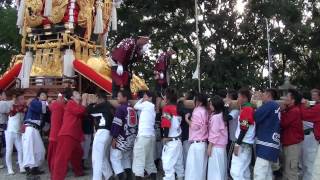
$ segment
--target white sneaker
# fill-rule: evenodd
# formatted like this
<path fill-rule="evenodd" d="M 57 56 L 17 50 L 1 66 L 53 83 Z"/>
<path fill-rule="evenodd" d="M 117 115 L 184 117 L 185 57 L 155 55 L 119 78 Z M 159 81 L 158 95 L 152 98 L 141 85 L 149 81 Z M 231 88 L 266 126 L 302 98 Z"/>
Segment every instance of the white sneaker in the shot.
<path fill-rule="evenodd" d="M 26 173 L 26 170 L 24 168 L 20 168 L 20 173 L 22 174 Z"/>
<path fill-rule="evenodd" d="M 14 175 L 16 173 L 14 172 L 11 170 L 12 171 L 8 171 L 8 175 Z"/>

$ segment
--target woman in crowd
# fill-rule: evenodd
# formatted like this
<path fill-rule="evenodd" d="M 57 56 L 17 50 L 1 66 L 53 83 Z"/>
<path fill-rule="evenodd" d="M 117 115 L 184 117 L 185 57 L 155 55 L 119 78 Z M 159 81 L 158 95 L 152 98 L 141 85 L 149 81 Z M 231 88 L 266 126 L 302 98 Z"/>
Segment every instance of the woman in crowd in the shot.
<path fill-rule="evenodd" d="M 218 96 L 214 96 L 211 100 L 209 104 L 210 109 L 211 113 L 209 121 L 209 135 L 208 139 L 209 143 L 207 152 L 209 157 L 208 164 L 208 173 L 207 179 L 218 180 L 225 180 L 227 177 L 227 159 L 226 146 L 228 142 L 228 131 L 226 126 L 228 118 L 228 113 L 225 107 L 224 108 L 224 103 L 223 99 Z"/>
<path fill-rule="evenodd" d="M 186 165 L 185 180 L 192 180 L 196 179 L 201 180 L 206 180 L 207 159 L 208 159 L 206 152 L 207 148 L 208 134 L 208 115 L 207 106 L 208 102 L 207 100 L 207 96 L 203 94 L 198 94 L 195 99 L 195 107 L 190 120 L 190 114 L 186 114 L 185 120 L 189 125 L 189 142 L 191 143 L 188 154 L 187 159 Z"/>

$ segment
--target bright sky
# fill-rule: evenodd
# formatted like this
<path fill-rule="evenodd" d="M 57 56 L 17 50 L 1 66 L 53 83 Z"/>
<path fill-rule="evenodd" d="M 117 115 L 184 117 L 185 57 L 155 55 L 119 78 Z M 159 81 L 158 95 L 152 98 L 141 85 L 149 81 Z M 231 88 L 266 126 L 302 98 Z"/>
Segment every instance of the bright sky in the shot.
<path fill-rule="evenodd" d="M 244 13 L 245 7 L 245 6 L 247 3 L 247 1 L 245 0 L 237 0 L 236 6 L 235 7 L 237 12 L 240 14 Z"/>

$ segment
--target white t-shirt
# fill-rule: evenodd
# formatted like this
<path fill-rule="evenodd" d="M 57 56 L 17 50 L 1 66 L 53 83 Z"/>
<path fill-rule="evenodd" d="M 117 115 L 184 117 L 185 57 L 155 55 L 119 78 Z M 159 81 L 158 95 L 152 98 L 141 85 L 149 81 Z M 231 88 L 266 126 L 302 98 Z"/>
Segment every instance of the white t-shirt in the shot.
<path fill-rule="evenodd" d="M 17 113 L 13 116 L 9 116 L 8 120 L 7 129 L 8 132 L 20 133 L 20 131 L 22 123 L 24 117 L 24 113 Z"/>
<path fill-rule="evenodd" d="M 156 118 L 155 106 L 154 104 L 148 101 L 146 101 L 142 102 L 142 99 L 135 104 L 134 109 L 140 111 L 141 111 L 139 116 L 138 135 L 139 136 L 155 136 L 155 116 Z"/>
<path fill-rule="evenodd" d="M 13 103 L 13 101 L 0 101 L 0 124 L 6 124 L 8 119 L 8 115 L 7 114 L 9 113 Z"/>
<path fill-rule="evenodd" d="M 235 141 L 236 141 L 235 133 L 236 133 L 237 126 L 238 122 L 239 114 L 240 111 L 238 109 L 234 109 L 230 111 L 229 115 L 232 116 L 232 120 L 229 121 L 229 136 L 230 140 L 234 142 Z"/>

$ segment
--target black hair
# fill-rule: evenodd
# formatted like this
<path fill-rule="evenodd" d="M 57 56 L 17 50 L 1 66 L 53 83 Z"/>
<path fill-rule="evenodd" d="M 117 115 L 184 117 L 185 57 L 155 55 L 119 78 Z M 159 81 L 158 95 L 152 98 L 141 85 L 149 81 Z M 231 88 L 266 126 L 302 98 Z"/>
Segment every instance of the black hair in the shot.
<path fill-rule="evenodd" d="M 16 89 L 15 92 L 15 96 L 18 97 L 24 95 L 24 90 L 22 89 Z"/>
<path fill-rule="evenodd" d="M 195 101 L 198 101 L 202 103 L 202 106 L 207 107 L 208 103 L 208 99 L 207 95 L 206 95 L 202 93 L 198 93 L 195 98 Z"/>
<path fill-rule="evenodd" d="M 289 89 L 288 92 L 293 99 L 294 99 L 295 103 L 295 105 L 300 105 L 303 97 L 301 93 L 294 89 Z"/>
<path fill-rule="evenodd" d="M 108 97 L 105 91 L 101 90 L 98 90 L 96 93 L 96 94 L 99 99 L 103 99 L 105 102 L 108 98 Z"/>
<path fill-rule="evenodd" d="M 176 104 L 177 102 L 177 94 L 176 90 L 169 88 L 167 90 L 166 88 L 165 94 L 166 98 L 169 102 L 171 104 Z"/>
<path fill-rule="evenodd" d="M 225 89 L 221 89 L 217 91 L 217 95 L 218 95 L 223 98 L 225 98 L 227 94 L 227 91 Z"/>
<path fill-rule="evenodd" d="M 279 98 L 278 93 L 276 89 L 270 88 L 271 89 L 266 89 L 265 92 L 269 93 L 271 96 L 273 100 L 278 100 Z"/>
<path fill-rule="evenodd" d="M 46 94 L 47 96 L 47 91 L 46 90 L 41 88 L 42 89 L 39 89 L 36 95 L 36 97 L 40 97 L 42 93 Z"/>
<path fill-rule="evenodd" d="M 223 113 L 223 119 L 226 123 L 229 119 L 229 116 L 228 109 L 229 108 L 225 107 L 225 104 L 222 98 L 223 97 L 217 96 L 219 95 L 214 95 L 216 96 L 213 96 L 210 100 L 211 103 L 214 108 L 214 113 L 216 114 Z"/>
<path fill-rule="evenodd" d="M 65 99 L 70 100 L 73 95 L 73 90 L 70 88 L 66 88 L 62 94 L 63 94 L 64 98 L 67 98 Z"/>
<path fill-rule="evenodd" d="M 238 93 L 234 90 L 230 90 L 227 92 L 227 96 L 232 100 L 237 100 L 238 96 Z"/>
<path fill-rule="evenodd" d="M 194 100 L 195 94 L 196 94 L 195 91 L 192 90 L 186 93 L 188 94 L 186 94 L 187 98 L 185 99 L 190 100 Z"/>
<path fill-rule="evenodd" d="M 156 98 L 155 93 L 149 90 L 147 90 L 143 93 L 145 94 L 150 98 L 151 96 L 152 100 L 152 103 L 155 104 L 156 102 Z"/>
<path fill-rule="evenodd" d="M 238 92 L 240 95 L 245 96 L 248 100 L 250 103 L 252 95 L 249 89 L 245 88 L 241 88 Z"/>
<path fill-rule="evenodd" d="M 126 90 L 119 90 L 118 94 L 119 92 L 123 97 L 127 98 L 128 101 L 130 96 L 130 95 L 128 91 Z"/>

